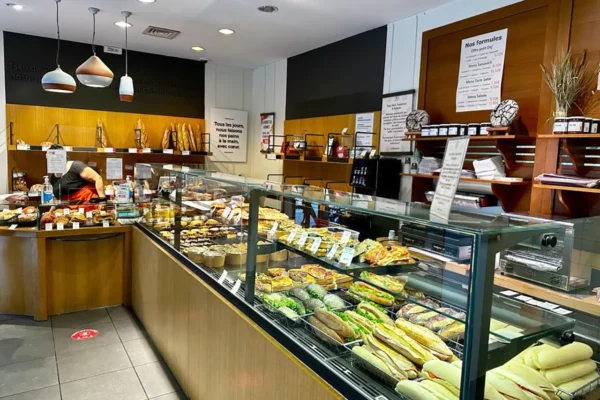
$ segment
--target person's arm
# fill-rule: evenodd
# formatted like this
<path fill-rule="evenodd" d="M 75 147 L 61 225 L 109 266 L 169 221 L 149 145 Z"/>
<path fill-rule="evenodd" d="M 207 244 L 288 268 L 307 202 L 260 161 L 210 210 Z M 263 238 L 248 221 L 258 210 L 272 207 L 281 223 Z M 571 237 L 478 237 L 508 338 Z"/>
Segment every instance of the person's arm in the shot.
<path fill-rule="evenodd" d="M 99 197 L 101 198 L 105 198 L 104 186 L 102 178 L 96 171 L 89 167 L 85 167 L 81 173 L 80 172 L 80 177 L 85 180 L 89 182 L 94 184 Z"/>

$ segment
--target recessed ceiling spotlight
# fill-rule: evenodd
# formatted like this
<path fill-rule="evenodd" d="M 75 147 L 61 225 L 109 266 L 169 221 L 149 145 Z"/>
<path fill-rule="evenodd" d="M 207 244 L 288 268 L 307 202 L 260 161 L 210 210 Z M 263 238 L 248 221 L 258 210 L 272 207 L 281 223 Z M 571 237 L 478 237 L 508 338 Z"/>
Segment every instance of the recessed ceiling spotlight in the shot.
<path fill-rule="evenodd" d="M 258 7 L 258 10 L 262 12 L 269 13 L 273 13 L 278 11 L 279 10 L 278 7 L 270 5 L 264 5 L 266 6 L 262 6 Z"/>
<path fill-rule="evenodd" d="M 204 48 L 200 46 L 195 46 L 191 47 L 191 50 L 199 52 L 202 51 L 204 51 Z"/>
<path fill-rule="evenodd" d="M 219 32 L 224 35 L 230 35 L 235 33 L 235 31 L 231 29 L 225 28 L 221 29 L 220 28 Z"/>
<path fill-rule="evenodd" d="M 122 28 L 131 28 L 133 25 L 127 22 L 123 21 L 119 21 L 115 22 L 115 25 Z"/>
<path fill-rule="evenodd" d="M 11 3 L 7 3 L 6 5 L 18 11 L 23 10 L 24 6 L 19 4 Z"/>
<path fill-rule="evenodd" d="M 139 2 L 146 3 L 153 3 L 157 1 L 155 0 L 138 0 Z"/>

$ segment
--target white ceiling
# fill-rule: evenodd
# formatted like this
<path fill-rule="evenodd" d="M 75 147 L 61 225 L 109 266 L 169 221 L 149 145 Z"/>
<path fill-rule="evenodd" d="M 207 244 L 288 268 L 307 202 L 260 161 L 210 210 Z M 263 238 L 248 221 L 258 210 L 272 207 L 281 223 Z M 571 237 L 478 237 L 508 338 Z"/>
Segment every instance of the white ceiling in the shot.
<path fill-rule="evenodd" d="M 451 0 L 158 0 L 152 4 L 141 3 L 136 0 L 61 0 L 60 7 L 61 37 L 67 40 L 82 42 L 91 42 L 92 15 L 86 9 L 94 6 L 102 10 L 97 16 L 97 43 L 120 47 L 124 47 L 124 31 L 113 23 L 122 19 L 120 11 L 127 10 L 132 12 L 129 40 L 131 49 L 146 52 L 193 59 L 206 58 L 217 63 L 254 68 L 271 63 L 386 24 L 446 3 Z M 0 30 L 50 37 L 56 37 L 54 0 L 0 0 Z M 145 36 L 140 33 L 149 25 L 182 31 L 181 35 L 172 41 Z M 256 7 L 267 4 L 274 5 L 281 9 L 276 13 L 270 14 L 259 12 Z M 16 11 L 2 4 L 8 2 L 18 3 L 26 7 L 21 11 Z M 227 27 L 235 30 L 237 34 L 226 36 L 218 33 L 218 29 Z M 190 46 L 203 46 L 206 50 L 198 53 L 190 50 Z"/>

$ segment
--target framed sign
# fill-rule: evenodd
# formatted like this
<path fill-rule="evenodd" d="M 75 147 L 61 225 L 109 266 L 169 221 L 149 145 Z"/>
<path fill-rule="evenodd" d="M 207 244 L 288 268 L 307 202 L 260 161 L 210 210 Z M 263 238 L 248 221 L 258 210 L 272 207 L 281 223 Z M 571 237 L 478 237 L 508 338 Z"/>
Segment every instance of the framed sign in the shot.
<path fill-rule="evenodd" d="M 261 129 L 261 151 L 267 151 L 269 147 L 270 137 L 274 135 L 275 112 L 271 112 L 269 113 L 260 113 Z"/>
<path fill-rule="evenodd" d="M 380 154 L 391 153 L 406 153 L 411 151 L 410 142 L 403 142 L 402 139 L 404 138 L 406 129 L 406 119 L 408 115 L 413 109 L 413 99 L 415 90 L 388 94 L 384 96 L 382 101 L 381 124 L 381 135 L 379 145 L 379 150 Z"/>
<path fill-rule="evenodd" d="M 248 113 L 245 111 L 211 108 L 211 124 L 212 130 L 211 141 L 214 140 L 215 144 L 210 143 L 213 152 L 212 161 L 223 162 L 247 162 L 247 139 Z"/>

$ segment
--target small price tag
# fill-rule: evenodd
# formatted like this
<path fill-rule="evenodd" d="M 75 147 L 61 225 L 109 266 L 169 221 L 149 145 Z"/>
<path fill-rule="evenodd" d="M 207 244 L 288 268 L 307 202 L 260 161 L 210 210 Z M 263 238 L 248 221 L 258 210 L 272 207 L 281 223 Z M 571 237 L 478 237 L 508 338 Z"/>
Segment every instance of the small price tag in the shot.
<path fill-rule="evenodd" d="M 541 306 L 542 308 L 550 310 L 555 310 L 553 309 L 559 308 L 559 305 L 547 302 L 545 302 L 541 304 Z"/>
<path fill-rule="evenodd" d="M 327 255 L 327 259 L 333 259 L 338 249 L 339 245 L 337 242 L 335 243 L 334 243 L 329 252 Z"/>
<path fill-rule="evenodd" d="M 344 129 L 341 131 L 341 134 L 345 134 L 348 130 L 347 126 L 346 128 L 342 128 Z"/>
<path fill-rule="evenodd" d="M 276 222 L 275 222 L 272 227 L 268 233 L 268 237 L 269 239 L 273 238 L 276 232 L 278 227 L 278 223 Z"/>
<path fill-rule="evenodd" d="M 317 237 L 311 246 L 310 251 L 311 253 L 316 254 L 322 242 L 322 238 L 321 237 Z"/>
<path fill-rule="evenodd" d="M 62 223 L 57 223 L 57 230 L 64 230 L 64 224 Z"/>
<path fill-rule="evenodd" d="M 29 151 L 30 149 L 30 145 L 24 144 L 18 144 L 17 146 L 17 150 L 22 150 Z"/>
<path fill-rule="evenodd" d="M 566 309 L 560 308 L 556 308 L 552 310 L 552 311 L 561 315 L 567 315 L 572 313 L 572 311 Z"/>
<path fill-rule="evenodd" d="M 340 241 L 340 244 L 343 246 L 345 246 L 348 242 L 351 236 L 351 232 L 349 231 L 344 231 L 344 232 Z"/>
<path fill-rule="evenodd" d="M 372 149 L 370 153 L 370 158 L 373 158 L 376 154 L 376 150 L 374 149 Z"/>
<path fill-rule="evenodd" d="M 508 297 L 512 297 L 518 295 L 519 293 L 510 290 L 506 290 L 499 293 L 501 294 Z"/>
<path fill-rule="evenodd" d="M 302 233 L 298 242 L 298 248 L 303 249 L 306 243 L 306 241 L 308 238 L 308 232 L 302 232 Z"/>
<path fill-rule="evenodd" d="M 136 148 L 129 148 L 128 151 L 130 153 L 136 154 L 138 153 L 138 149 Z"/>
<path fill-rule="evenodd" d="M 79 208 L 78 211 L 80 214 L 85 214 L 85 209 L 83 208 Z"/>
<path fill-rule="evenodd" d="M 104 220 L 102 223 L 102 225 L 105 229 L 106 228 L 110 227 L 110 222 L 108 220 Z"/>
<path fill-rule="evenodd" d="M 191 154 L 190 151 L 182 151 L 182 155 L 187 156 Z"/>
<path fill-rule="evenodd" d="M 65 215 L 69 215 L 70 213 L 70 209 L 66 208 L 64 209 L 63 210 L 63 214 Z"/>
<path fill-rule="evenodd" d="M 163 149 L 163 154 L 173 154 L 173 149 Z"/>
<path fill-rule="evenodd" d="M 22 214 L 23 209 L 21 207 L 17 209 L 16 212 L 18 214 Z"/>
<path fill-rule="evenodd" d="M 12 224 L 9 228 L 9 230 L 16 230 L 16 229 L 18 226 L 18 224 Z"/>
<path fill-rule="evenodd" d="M 268 153 L 270 154 L 267 154 L 267 159 L 270 160 L 276 160 L 277 158 L 276 154 L 272 153 Z"/>
<path fill-rule="evenodd" d="M 342 252 L 340 260 L 340 264 L 348 266 L 352 263 L 352 259 L 354 258 L 354 248 L 350 247 L 347 247 L 342 250 Z"/>
<path fill-rule="evenodd" d="M 231 291 L 231 293 L 235 295 L 239 290 L 241 286 L 242 282 L 238 279 L 235 283 Z"/>
<path fill-rule="evenodd" d="M 72 223 L 73 229 L 80 229 L 80 223 L 78 222 L 74 222 Z"/>
<path fill-rule="evenodd" d="M 293 229 L 289 235 L 287 239 L 287 243 L 291 245 L 292 245 L 294 239 L 297 233 L 297 229 Z"/>
<path fill-rule="evenodd" d="M 515 298 L 515 299 L 525 302 L 529 302 L 527 301 L 532 300 L 532 298 L 527 296 L 521 295 Z"/>
<path fill-rule="evenodd" d="M 150 148 L 144 148 L 143 150 L 142 148 L 142 153 L 147 154 L 151 153 L 152 151 L 152 149 Z"/>
<path fill-rule="evenodd" d="M 182 172 L 189 172 L 190 168 L 186 166 L 182 166 Z"/>
<path fill-rule="evenodd" d="M 231 209 L 228 207 L 226 207 L 223 212 L 222 214 L 222 218 L 224 218 L 224 219 L 228 217 L 231 212 Z"/>
<path fill-rule="evenodd" d="M 104 153 L 114 153 L 115 151 L 115 149 L 113 148 L 104 148 Z"/>
<path fill-rule="evenodd" d="M 86 215 L 86 219 L 90 219 L 93 218 L 93 212 L 89 211 L 84 215 Z"/>
<path fill-rule="evenodd" d="M 42 151 L 46 151 L 50 149 L 50 146 L 42 146 Z"/>
<path fill-rule="evenodd" d="M 51 231 L 53 227 L 52 223 L 46 223 L 45 226 L 45 230 L 50 231 Z"/>
<path fill-rule="evenodd" d="M 236 210 L 232 210 L 232 211 L 229 215 L 227 219 L 227 222 L 234 220 L 234 224 L 236 219 L 240 219 L 235 216 L 241 216 L 241 213 L 238 213 L 234 211 Z M 234 219 L 234 217 L 235 217 L 237 218 Z"/>
<path fill-rule="evenodd" d="M 221 284 L 223 284 L 227 276 L 227 272 L 228 271 L 224 270 L 221 275 L 219 279 L 218 278 L 218 283 Z"/>
<path fill-rule="evenodd" d="M 368 152 L 367 150 L 363 150 L 361 153 L 361 158 L 366 158 L 367 152 Z"/>

